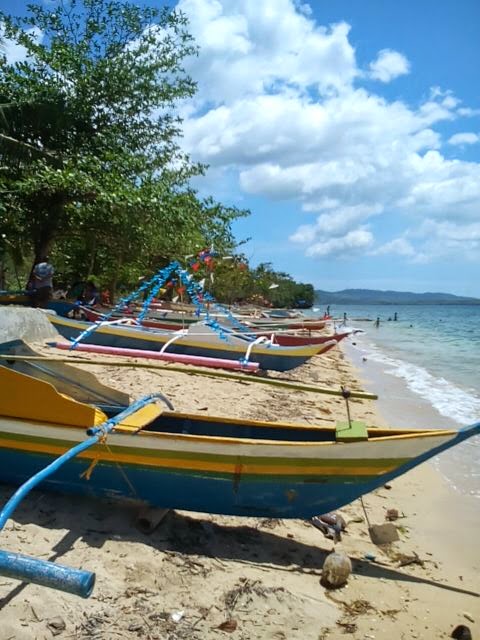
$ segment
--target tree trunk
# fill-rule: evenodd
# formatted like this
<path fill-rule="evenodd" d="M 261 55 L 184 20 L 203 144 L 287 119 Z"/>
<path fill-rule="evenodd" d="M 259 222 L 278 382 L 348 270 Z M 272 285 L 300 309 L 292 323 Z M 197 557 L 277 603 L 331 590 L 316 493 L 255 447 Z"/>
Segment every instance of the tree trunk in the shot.
<path fill-rule="evenodd" d="M 57 235 L 64 210 L 65 201 L 63 197 L 60 197 L 50 204 L 49 210 L 38 210 L 35 215 L 36 221 L 32 226 L 32 238 L 35 256 L 34 260 L 30 273 L 29 281 L 31 280 L 35 264 L 42 261 L 49 256 L 50 251 L 53 247 Z"/>
<path fill-rule="evenodd" d="M 114 303 L 118 281 L 118 275 L 123 264 L 123 252 L 119 252 L 118 260 L 117 263 L 117 267 L 111 280 L 109 288 L 111 304 L 113 305 Z"/>
<path fill-rule="evenodd" d="M 88 268 L 87 274 L 85 279 L 88 281 L 89 280 L 91 275 L 94 271 L 95 264 L 96 258 L 96 236 L 93 236 L 91 243 L 90 251 L 91 251 Z"/>

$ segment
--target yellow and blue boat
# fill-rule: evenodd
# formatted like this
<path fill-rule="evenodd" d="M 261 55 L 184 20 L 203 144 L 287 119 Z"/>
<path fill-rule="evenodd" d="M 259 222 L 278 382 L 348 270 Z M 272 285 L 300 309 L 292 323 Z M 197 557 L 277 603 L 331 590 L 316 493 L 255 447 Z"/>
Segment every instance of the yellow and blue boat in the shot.
<path fill-rule="evenodd" d="M 150 402 L 116 425 L 106 440 L 83 452 L 44 483 L 45 488 L 65 492 L 137 500 L 153 506 L 232 515 L 284 518 L 306 518 L 335 509 L 372 490 L 446 448 L 451 447 L 480 430 L 480 423 L 464 431 L 446 430 L 355 428 L 305 425 L 283 422 L 279 423 L 179 413 Z M 93 375 L 63 364 L 0 360 L 0 481 L 17 485 L 85 438 L 85 431 L 94 429 L 129 407 L 129 397 L 100 384 Z M 15 342 L 9 348 L 12 353 L 26 353 L 23 343 Z"/>
<path fill-rule="evenodd" d="M 56 315 L 49 313 L 48 317 L 55 328 L 65 339 L 74 340 L 83 334 L 82 343 L 119 348 L 141 349 L 159 351 L 164 350 L 168 353 L 243 361 L 245 359 L 259 363 L 260 368 L 269 370 L 286 371 L 304 364 L 308 359 L 325 350 L 324 345 L 306 345 L 286 347 L 270 342 L 259 342 L 248 336 L 232 335 L 225 331 L 220 335 L 202 322 L 190 327 L 188 331 L 175 333 L 142 327 L 111 323 L 92 323 Z"/>

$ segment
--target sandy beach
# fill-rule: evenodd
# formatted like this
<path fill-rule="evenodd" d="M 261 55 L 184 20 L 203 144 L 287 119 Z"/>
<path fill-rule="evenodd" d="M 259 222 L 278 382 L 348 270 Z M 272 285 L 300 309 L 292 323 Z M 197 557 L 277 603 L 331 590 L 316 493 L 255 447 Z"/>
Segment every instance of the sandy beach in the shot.
<path fill-rule="evenodd" d="M 97 583 L 92 597 L 87 601 L 55 591 L 6 579 L 0 580 L 0 640 L 94 639 L 204 639 L 229 637 L 233 639 L 314 640 L 345 638 L 449 638 L 456 625 L 468 625 L 474 638 L 480 638 L 480 556 L 476 534 L 480 524 L 478 501 L 456 493 L 429 463 L 407 475 L 339 511 L 348 525 L 340 543 L 335 543 L 306 521 L 248 519 L 170 511 L 157 529 L 147 536 L 134 526 L 138 511 L 135 507 L 35 492 L 22 504 L 2 534 L 2 547 L 97 572 Z M 252 383 L 214 380 L 175 372 L 103 367 L 86 367 L 106 383 L 137 398 L 149 392 L 162 390 L 179 411 L 322 424 L 347 419 L 343 399 L 303 392 L 292 393 Z M 367 389 L 360 372 L 338 347 L 289 374 L 271 374 L 339 389 L 339 385 L 376 392 L 371 383 Z M 330 592 L 320 585 L 321 570 L 325 557 L 335 547 L 350 556 L 354 570 L 346 586 Z M 375 546 L 369 538 L 368 524 L 383 524 L 388 509 L 397 509 L 399 541 L 383 547 Z M 386 425 L 374 401 L 354 400 L 351 405 L 353 416 L 374 425 Z M 1 487 L 2 503 L 12 493 L 12 487 Z M 52 350 L 42 347 L 43 352 L 53 356 Z"/>

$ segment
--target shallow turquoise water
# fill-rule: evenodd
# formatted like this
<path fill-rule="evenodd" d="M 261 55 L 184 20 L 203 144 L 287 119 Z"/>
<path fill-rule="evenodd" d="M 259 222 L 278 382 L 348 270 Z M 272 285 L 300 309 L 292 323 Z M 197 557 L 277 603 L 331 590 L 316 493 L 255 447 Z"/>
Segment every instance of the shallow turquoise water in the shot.
<path fill-rule="evenodd" d="M 335 318 L 343 318 L 343 313 L 347 314 L 347 325 L 362 328 L 366 332 L 352 339 L 369 362 L 373 361 L 386 374 L 397 380 L 399 385 L 405 385 L 409 392 L 429 405 L 432 410 L 432 424 L 415 426 L 434 426 L 437 414 L 447 419 L 447 426 L 471 424 L 480 420 L 480 306 L 420 305 L 391 306 L 383 305 L 355 305 L 331 306 L 330 311 Z M 439 467 L 453 484 L 463 492 L 480 497 L 480 437 L 477 436 L 440 457 Z M 407 413 L 415 412 L 415 403 L 412 399 L 411 407 L 405 406 Z M 380 323 L 377 328 L 374 321 L 380 317 Z M 392 321 L 396 311 L 398 320 Z M 320 314 L 311 310 L 310 315 Z"/>
<path fill-rule="evenodd" d="M 347 312 L 348 324 L 360 327 L 367 331 L 364 342 L 372 348 L 379 359 L 383 356 L 387 364 L 401 368 L 402 364 L 410 366 L 410 371 L 398 371 L 409 378 L 417 374 L 419 378 L 417 386 L 422 386 L 423 394 L 428 394 L 430 383 L 432 396 L 431 400 L 435 407 L 439 403 L 438 382 L 442 388 L 448 385 L 459 389 L 458 404 L 451 410 L 457 410 L 458 418 L 451 416 L 461 422 L 471 413 L 460 410 L 463 402 L 477 410 L 477 418 L 480 418 L 480 306 L 448 305 L 410 305 L 400 306 L 370 305 L 360 306 L 354 305 L 338 307 L 331 305 L 331 313 L 336 317 L 343 318 L 343 314 Z M 374 321 L 380 317 L 380 326 L 376 328 Z M 427 381 L 425 373 L 429 374 L 433 379 Z M 392 321 L 396 311 L 398 322 Z M 471 397 L 469 401 L 464 393 Z"/>

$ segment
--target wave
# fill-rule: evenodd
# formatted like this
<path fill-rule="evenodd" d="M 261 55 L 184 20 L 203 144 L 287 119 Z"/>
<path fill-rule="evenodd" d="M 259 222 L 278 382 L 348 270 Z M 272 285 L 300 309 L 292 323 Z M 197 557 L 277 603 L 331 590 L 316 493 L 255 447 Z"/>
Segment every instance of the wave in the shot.
<path fill-rule="evenodd" d="M 464 425 L 473 421 L 480 416 L 480 398 L 474 394 L 461 388 L 442 377 L 435 377 L 423 367 L 387 355 L 373 345 L 369 345 L 369 357 L 384 366 L 386 372 L 404 380 L 410 390 L 424 398 L 442 415 L 455 421 L 460 425 Z"/>

